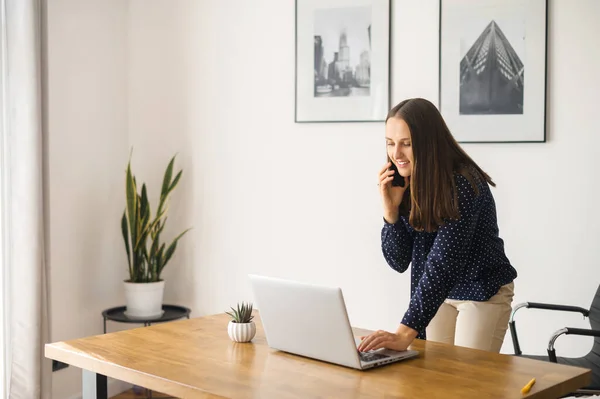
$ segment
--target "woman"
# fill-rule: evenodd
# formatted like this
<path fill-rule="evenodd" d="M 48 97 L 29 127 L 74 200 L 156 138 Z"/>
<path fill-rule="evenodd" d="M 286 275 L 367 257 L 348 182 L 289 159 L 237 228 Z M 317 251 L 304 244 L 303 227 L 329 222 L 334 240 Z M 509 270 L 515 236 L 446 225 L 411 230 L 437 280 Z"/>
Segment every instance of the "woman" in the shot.
<path fill-rule="evenodd" d="M 365 351 L 383 348 L 405 351 L 415 338 L 425 339 L 499 353 L 506 332 L 512 303 L 514 280 L 517 274 L 504 253 L 504 244 L 498 233 L 495 204 L 489 185 L 495 186 L 494 182 L 457 144 L 436 107 L 429 101 L 419 98 L 406 100 L 391 109 L 386 119 L 386 139 L 388 162 L 379 173 L 379 185 L 383 203 L 384 224 L 381 235 L 383 254 L 390 267 L 402 274 L 412 261 L 410 303 L 396 332 L 378 331 L 362 338 L 358 350 Z M 391 185 L 395 172 L 404 177 L 404 186 Z"/>

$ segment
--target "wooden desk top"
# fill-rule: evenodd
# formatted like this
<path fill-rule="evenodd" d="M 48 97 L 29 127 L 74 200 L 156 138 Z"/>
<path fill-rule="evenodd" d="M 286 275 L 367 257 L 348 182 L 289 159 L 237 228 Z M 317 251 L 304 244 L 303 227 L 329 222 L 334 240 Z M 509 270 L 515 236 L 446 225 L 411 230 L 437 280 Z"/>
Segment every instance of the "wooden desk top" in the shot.
<path fill-rule="evenodd" d="M 182 398 L 300 398 L 322 397 L 359 398 L 478 398 L 556 398 L 590 383 L 591 371 L 583 369 L 418 340 L 410 347 L 420 352 L 420 357 L 365 371 L 360 371 L 276 351 L 267 346 L 259 315 L 255 317 L 258 332 L 252 343 L 233 343 L 227 335 L 228 316 L 223 314 L 151 326 L 46 345 L 46 357 L 117 379 Z M 522 396 L 520 390 L 534 376 L 537 381 L 528 395 Z M 356 335 L 365 334 L 365 330 L 355 329 Z"/>

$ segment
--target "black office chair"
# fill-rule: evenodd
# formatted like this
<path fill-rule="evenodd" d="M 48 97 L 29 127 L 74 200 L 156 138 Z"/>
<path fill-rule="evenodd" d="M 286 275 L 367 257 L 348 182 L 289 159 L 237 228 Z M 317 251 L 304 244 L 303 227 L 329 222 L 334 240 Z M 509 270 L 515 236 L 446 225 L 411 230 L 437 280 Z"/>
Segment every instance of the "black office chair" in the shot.
<path fill-rule="evenodd" d="M 591 369 L 592 373 L 591 384 L 586 387 L 571 394 L 575 396 L 600 395 L 600 286 L 599 286 L 593 299 L 589 310 L 580 307 L 529 302 L 522 303 L 515 306 L 512 312 L 509 323 L 515 354 L 516 355 L 534 359 L 575 366 Z M 555 332 L 550 338 L 547 351 L 549 356 L 523 355 L 519 345 L 514 318 L 516 312 L 521 308 L 540 309 L 582 313 L 584 317 L 589 317 L 591 329 L 585 329 L 565 327 Z M 568 335 L 591 336 L 595 337 L 593 346 L 590 352 L 583 357 L 575 358 L 557 357 L 555 351 L 554 345 L 557 338 L 564 334 Z"/>

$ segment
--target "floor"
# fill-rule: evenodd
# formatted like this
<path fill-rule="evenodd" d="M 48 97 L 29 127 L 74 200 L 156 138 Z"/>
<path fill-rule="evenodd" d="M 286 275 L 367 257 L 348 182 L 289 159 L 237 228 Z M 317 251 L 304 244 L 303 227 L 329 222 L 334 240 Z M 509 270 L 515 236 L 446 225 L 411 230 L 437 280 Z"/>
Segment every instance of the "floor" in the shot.
<path fill-rule="evenodd" d="M 148 398 L 151 396 L 146 395 L 146 392 L 142 389 L 140 393 L 140 389 L 135 390 L 131 389 L 118 395 L 111 398 L 112 399 L 139 399 Z M 175 398 L 174 397 L 159 393 L 153 391 L 151 398 L 154 399 Z"/>
<path fill-rule="evenodd" d="M 112 399 L 137 399 L 148 398 L 144 393 L 137 393 L 131 390 L 125 392 L 111 398 Z M 154 392 L 152 394 L 152 399 L 175 398 L 170 396 Z M 586 399 L 600 398 L 600 396 L 587 396 Z M 570 397 L 568 398 L 564 398 L 562 399 L 577 398 L 575 397 Z"/>
<path fill-rule="evenodd" d="M 136 393 L 133 389 L 125 392 L 111 398 L 112 399 L 142 399 L 148 397 L 143 393 Z M 152 394 L 152 399 L 174 398 L 174 397 L 154 392 Z M 587 396 L 586 399 L 600 398 L 600 396 Z M 576 398 L 574 397 L 570 397 L 568 398 L 564 398 L 562 399 Z"/>

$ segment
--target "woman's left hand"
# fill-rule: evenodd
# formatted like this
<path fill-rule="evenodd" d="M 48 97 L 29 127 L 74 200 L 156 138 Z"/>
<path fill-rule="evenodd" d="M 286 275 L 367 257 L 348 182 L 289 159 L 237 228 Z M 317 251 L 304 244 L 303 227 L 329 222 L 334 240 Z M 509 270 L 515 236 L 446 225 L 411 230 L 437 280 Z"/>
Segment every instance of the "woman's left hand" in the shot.
<path fill-rule="evenodd" d="M 417 331 L 411 328 L 401 325 L 401 326 L 396 333 L 392 333 L 381 330 L 375 332 L 367 336 L 361 337 L 361 342 L 358 347 L 358 350 L 362 352 L 384 348 L 397 351 L 405 351 L 410 345 L 418 334 Z"/>

